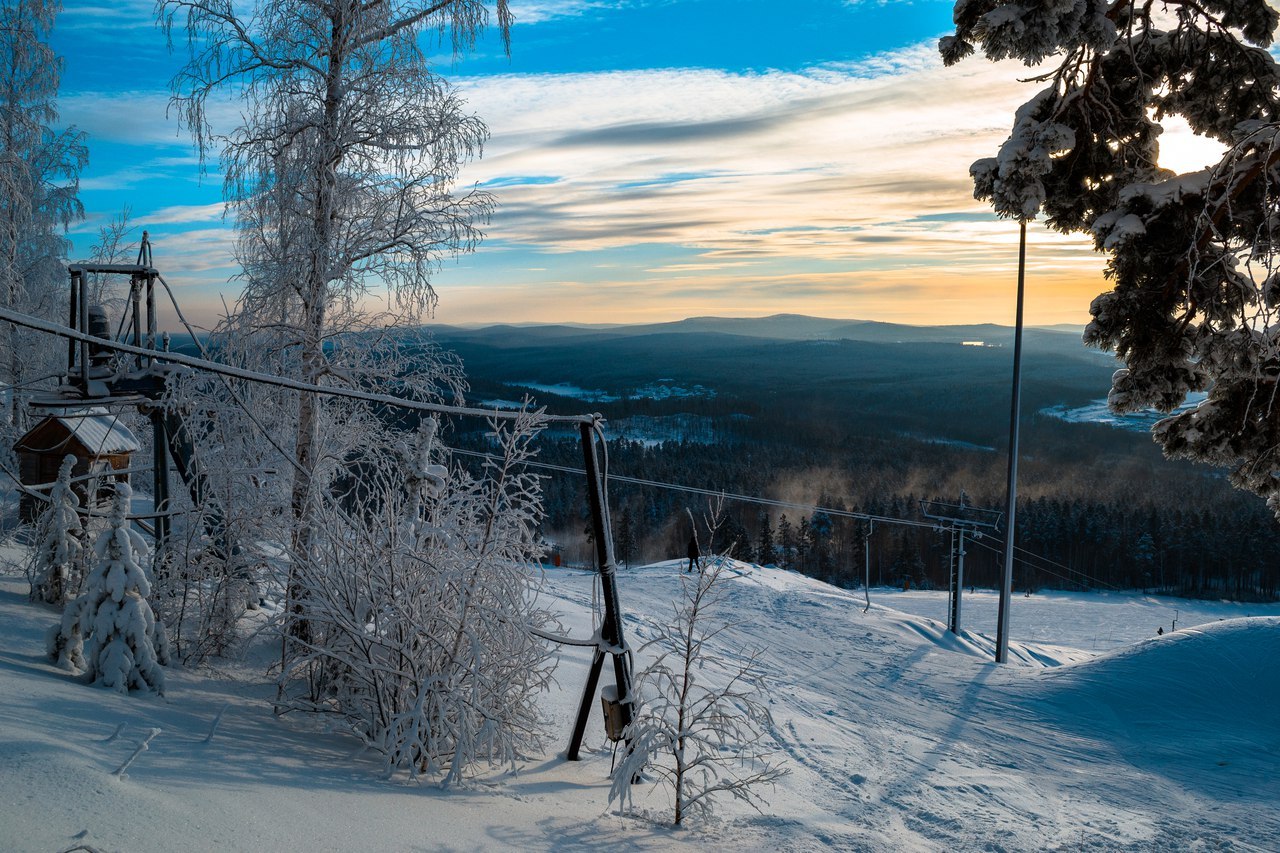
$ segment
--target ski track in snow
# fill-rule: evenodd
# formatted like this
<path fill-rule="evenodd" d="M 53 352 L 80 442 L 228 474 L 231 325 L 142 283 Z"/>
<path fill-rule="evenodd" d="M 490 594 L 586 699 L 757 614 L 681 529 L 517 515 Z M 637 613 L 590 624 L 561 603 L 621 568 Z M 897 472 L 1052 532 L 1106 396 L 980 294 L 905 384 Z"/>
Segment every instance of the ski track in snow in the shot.
<path fill-rule="evenodd" d="M 1112 633 L 1149 637 L 1171 607 L 1212 620 L 1243 614 L 1244 606 L 1125 596 L 1050 595 L 1014 600 L 1014 638 L 1033 635 L 1045 642 L 1011 644 L 1012 665 L 992 664 L 983 592 L 966 598 L 968 632 L 954 638 L 937 621 L 892 606 L 945 613 L 945 594 L 874 591 L 869 613 L 862 597 L 786 571 L 738 564 L 727 575 L 722 617 L 737 624 L 713 643 L 728 665 L 753 648 L 770 687 L 771 735 L 791 771 L 767 797 L 764 815 L 728 801 L 717 820 L 672 830 L 666 800 L 645 787 L 637 797 L 646 814 L 618 817 L 607 804 L 609 753 L 595 697 L 582 762 L 564 762 L 563 751 L 582 690 L 589 650 L 562 648 L 556 686 L 544 699 L 547 745 L 514 773 L 499 767 L 462 789 L 449 791 L 382 778 L 376 756 L 361 754 L 352 738 L 324 732 L 323 721 L 270 715 L 271 688 L 261 678 L 274 649 L 255 645 L 247 659 L 195 671 L 173 669 L 166 698 L 122 697 L 78 684 L 43 660 L 40 635 L 57 613 L 25 601 L 25 584 L 15 577 L 0 579 L 0 827 L 0 850 L 58 850 L 86 843 L 100 850 L 747 850 L 957 851 L 1276 850 L 1280 832 L 1276 762 L 1280 754 L 1280 605 L 1247 607 L 1254 616 L 1132 642 L 1100 655 L 1078 648 L 1097 644 L 1100 628 L 1087 622 L 1089 612 L 1130 619 Z M 637 649 L 651 634 L 650 621 L 669 619 L 684 560 L 618 572 L 628 642 Z M 590 636 L 594 574 L 578 569 L 547 569 L 542 599 L 573 637 Z M 155 727 L 162 730 L 121 779 L 112 775 Z"/>

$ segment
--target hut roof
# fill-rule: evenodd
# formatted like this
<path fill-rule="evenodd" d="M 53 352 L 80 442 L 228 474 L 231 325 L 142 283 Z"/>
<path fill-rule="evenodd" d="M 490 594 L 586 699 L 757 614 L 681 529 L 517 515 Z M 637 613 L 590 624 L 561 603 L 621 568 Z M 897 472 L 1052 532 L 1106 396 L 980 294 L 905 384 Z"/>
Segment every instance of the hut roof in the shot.
<path fill-rule="evenodd" d="M 17 442 L 16 449 L 38 452 L 53 452 L 66 449 L 63 442 L 47 447 L 36 446 L 37 433 L 44 432 L 49 424 L 57 423 L 92 455 L 104 455 L 139 451 L 141 445 L 131 431 L 119 421 L 119 416 L 112 414 L 105 409 L 96 407 L 91 409 L 68 410 L 61 414 L 52 415 L 37 425 Z M 46 438 L 41 444 L 48 443 Z"/>

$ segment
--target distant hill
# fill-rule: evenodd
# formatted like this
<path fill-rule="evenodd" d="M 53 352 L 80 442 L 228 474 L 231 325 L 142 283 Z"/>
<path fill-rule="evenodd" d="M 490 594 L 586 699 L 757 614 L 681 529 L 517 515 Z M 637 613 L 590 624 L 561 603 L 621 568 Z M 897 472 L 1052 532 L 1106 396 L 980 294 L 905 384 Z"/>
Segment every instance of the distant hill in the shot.
<path fill-rule="evenodd" d="M 853 319 L 825 318 L 791 314 L 779 314 L 760 318 L 698 317 L 662 323 L 607 325 L 547 324 L 499 324 L 475 327 L 432 325 L 426 328 L 444 339 L 484 341 L 499 347 L 572 338 L 583 340 L 642 336 L 655 334 L 726 335 L 789 341 L 820 340 L 849 340 L 888 343 L 916 343 L 923 342 L 956 343 L 976 341 L 999 345 L 1013 342 L 1013 327 L 989 324 L 926 326 Z M 1052 348 L 1073 345 L 1079 347 L 1083 327 L 1064 325 L 1027 328 L 1024 335 L 1027 341 L 1035 340 Z"/>

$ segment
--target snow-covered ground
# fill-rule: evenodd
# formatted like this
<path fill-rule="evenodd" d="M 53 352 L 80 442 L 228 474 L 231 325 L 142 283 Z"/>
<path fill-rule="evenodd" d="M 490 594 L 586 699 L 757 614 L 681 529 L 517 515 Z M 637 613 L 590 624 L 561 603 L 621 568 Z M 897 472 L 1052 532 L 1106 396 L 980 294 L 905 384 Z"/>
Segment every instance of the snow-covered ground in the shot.
<path fill-rule="evenodd" d="M 725 657 L 758 647 L 772 687 L 773 738 L 792 771 L 771 794 L 763 815 L 731 802 L 716 820 L 671 830 L 662 796 L 640 789 L 649 816 L 617 816 L 607 803 L 610 756 L 597 713 L 593 713 L 583 762 L 569 763 L 562 756 L 583 682 L 587 654 L 578 648 L 564 651 L 556 689 L 545 697 L 548 744 L 514 771 L 499 768 L 466 788 L 449 790 L 381 778 L 375 757 L 359 754 L 354 742 L 301 718 L 273 718 L 262 674 L 274 649 L 252 642 L 244 659 L 198 670 L 170 672 L 166 697 L 124 697 L 80 685 L 44 661 L 40 637 L 56 614 L 26 601 L 25 583 L 12 574 L 0 581 L 0 849 L 13 851 L 96 850 L 826 850 L 1275 850 L 1280 836 L 1280 785 L 1275 770 L 1280 754 L 1280 618 L 1277 607 L 1253 607 L 1247 620 L 1225 606 L 1131 596 L 1043 595 L 1014 599 L 1013 632 L 1012 665 L 993 665 L 984 592 L 967 596 L 967 624 L 982 632 L 952 638 L 937 621 L 903 612 L 928 606 L 941 617 L 946 595 L 872 590 L 868 612 L 861 592 L 845 592 L 789 572 L 735 563 L 723 616 L 739 624 L 717 641 Z M 679 561 L 619 573 L 628 639 L 637 646 L 651 633 L 647 620 L 666 616 L 680 585 Z M 575 636 L 590 633 L 593 575 L 582 570 L 548 571 L 545 597 Z M 1181 611 L 1178 632 L 1152 637 L 1175 608 Z M 114 773 L 155 729 L 160 730 L 124 774 Z M 1137 640 L 1100 655 L 1089 650 Z"/>
<path fill-rule="evenodd" d="M 1040 413 L 1072 423 L 1098 423 L 1126 430 L 1146 433 L 1150 431 L 1154 424 L 1169 415 L 1152 410 L 1126 414 L 1116 414 L 1108 409 L 1107 400 L 1103 398 L 1082 406 L 1074 408 L 1058 405 L 1042 409 Z M 1175 411 L 1179 413 L 1195 407 L 1207 397 L 1206 392 L 1193 392 L 1188 395 L 1187 401 Z"/>
<path fill-rule="evenodd" d="M 602 389 L 586 389 L 564 382 L 552 384 L 541 383 L 534 381 L 516 381 L 504 383 L 509 386 L 530 391 L 535 393 L 550 394 L 562 397 L 578 399 L 588 402 L 616 402 L 621 398 Z"/>
<path fill-rule="evenodd" d="M 1103 592 L 1084 594 L 1048 591 L 1028 596 L 1017 592 L 1011 602 L 1011 636 L 1031 641 L 1058 644 L 1091 651 L 1106 651 L 1156 636 L 1160 627 L 1167 633 L 1175 628 L 1249 616 L 1280 616 L 1280 605 L 1198 600 L 1161 596 L 1149 596 L 1134 592 Z M 872 588 L 870 596 L 873 603 L 946 623 L 949 604 L 947 591 L 900 590 L 901 588 Z M 999 596 L 994 590 L 964 590 L 962 597 L 961 627 L 992 635 L 996 629 Z"/>

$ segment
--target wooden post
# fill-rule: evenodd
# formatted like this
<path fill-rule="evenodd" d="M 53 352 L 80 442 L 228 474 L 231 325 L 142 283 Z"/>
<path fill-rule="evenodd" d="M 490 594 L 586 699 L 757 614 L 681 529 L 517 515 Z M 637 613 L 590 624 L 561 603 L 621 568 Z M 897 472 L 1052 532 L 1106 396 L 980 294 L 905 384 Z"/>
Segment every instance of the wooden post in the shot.
<path fill-rule="evenodd" d="M 158 408 L 153 408 L 150 415 L 153 428 L 153 456 L 154 508 L 157 513 L 155 526 L 156 536 L 156 572 L 160 572 L 165 560 L 165 552 L 170 543 L 170 519 L 166 514 L 170 509 L 169 489 L 168 434 L 162 410 Z"/>
<path fill-rule="evenodd" d="M 567 760 L 578 760 L 588 718 L 595 701 L 599 675 L 606 651 L 612 656 L 623 727 L 630 725 L 633 713 L 633 701 L 631 664 L 623 633 L 620 602 L 616 582 L 616 567 L 603 485 L 596 452 L 594 424 L 580 424 L 580 435 L 583 452 L 597 565 L 601 580 L 603 601 L 605 612 L 600 631 L 601 646 L 594 653 L 570 743 L 566 755 Z"/>
<path fill-rule="evenodd" d="M 78 329 L 78 314 L 79 290 L 83 285 L 82 273 L 76 272 L 71 272 L 70 280 L 69 319 L 68 326 L 73 329 Z M 74 339 L 67 338 L 67 370 L 69 379 L 75 365 L 76 343 Z"/>

